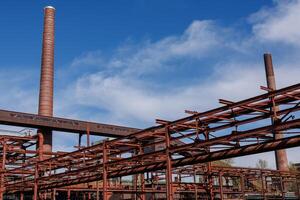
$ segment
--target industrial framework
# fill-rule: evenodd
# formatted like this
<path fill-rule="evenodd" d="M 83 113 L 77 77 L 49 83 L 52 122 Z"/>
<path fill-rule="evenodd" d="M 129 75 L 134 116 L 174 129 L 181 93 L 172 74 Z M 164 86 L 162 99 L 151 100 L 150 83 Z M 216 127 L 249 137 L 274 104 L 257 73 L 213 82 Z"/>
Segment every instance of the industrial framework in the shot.
<path fill-rule="evenodd" d="M 39 115 L 0 110 L 0 120 L 1 124 L 33 128 L 37 128 L 37 134 L 24 136 L 0 135 L 1 141 L 0 145 L 1 161 L 0 199 L 8 198 L 23 199 L 101 199 L 105 200 L 114 199 L 166 199 L 170 200 L 177 199 L 252 199 L 256 198 L 267 199 L 299 199 L 299 172 L 289 171 L 286 156 L 285 148 L 300 146 L 300 121 L 299 117 L 300 103 L 300 83 L 276 90 L 275 79 L 272 62 L 270 54 L 265 54 L 264 58 L 267 78 L 267 87 L 260 87 L 265 93 L 237 102 L 222 99 L 218 100 L 223 106 L 203 112 L 187 111 L 188 116 L 174 121 L 156 119 L 157 126 L 141 130 L 133 128 L 53 117 L 54 24 L 55 8 L 46 6 L 45 11 L 40 98 L 39 99 Z M 218 166 L 215 161 L 269 151 L 276 151 L 277 170 L 247 168 L 227 167 Z M 78 150 L 71 152 L 52 152 L 52 134 L 53 130 L 75 133 L 79 134 Z M 97 144 L 91 145 L 89 135 L 109 136 L 116 139 L 102 140 Z M 83 134 L 87 136 L 87 146 L 82 146 L 80 140 Z"/>

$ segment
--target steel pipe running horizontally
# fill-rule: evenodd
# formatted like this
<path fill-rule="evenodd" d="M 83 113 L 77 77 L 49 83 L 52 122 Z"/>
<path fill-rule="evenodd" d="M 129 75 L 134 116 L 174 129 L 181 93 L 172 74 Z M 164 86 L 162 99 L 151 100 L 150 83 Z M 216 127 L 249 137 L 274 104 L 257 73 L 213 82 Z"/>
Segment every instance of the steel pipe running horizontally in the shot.
<path fill-rule="evenodd" d="M 54 71 L 54 40 L 55 18 L 55 10 L 52 6 L 48 6 L 44 8 L 44 25 L 42 47 L 41 71 L 40 86 L 39 101 L 38 114 L 42 116 L 53 116 L 53 93 Z M 38 148 L 42 147 L 43 151 L 47 152 L 52 151 L 52 130 L 47 129 L 43 129 L 38 132 L 43 134 L 44 139 L 44 143 Z"/>

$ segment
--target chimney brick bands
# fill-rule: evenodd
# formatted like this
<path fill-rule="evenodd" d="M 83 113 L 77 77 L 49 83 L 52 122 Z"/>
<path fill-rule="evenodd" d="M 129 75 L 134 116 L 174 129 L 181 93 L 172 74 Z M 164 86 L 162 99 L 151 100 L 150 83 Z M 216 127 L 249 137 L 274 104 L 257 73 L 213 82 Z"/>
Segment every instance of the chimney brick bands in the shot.
<path fill-rule="evenodd" d="M 55 10 L 52 6 L 48 6 L 44 8 L 44 25 L 42 47 L 41 71 L 40 84 L 39 103 L 38 114 L 44 116 L 53 116 L 53 92 L 54 70 L 54 41 L 55 19 Z M 52 130 L 40 130 L 44 136 L 44 140 L 43 151 L 52 151 Z"/>

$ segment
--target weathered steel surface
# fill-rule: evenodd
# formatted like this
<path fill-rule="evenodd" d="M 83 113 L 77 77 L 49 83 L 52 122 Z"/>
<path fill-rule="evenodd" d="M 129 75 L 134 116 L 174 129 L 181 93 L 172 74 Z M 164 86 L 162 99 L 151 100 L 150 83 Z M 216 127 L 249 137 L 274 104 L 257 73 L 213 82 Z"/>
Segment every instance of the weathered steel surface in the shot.
<path fill-rule="evenodd" d="M 42 116 L 33 114 L 3 110 L 0 110 L 0 124 L 16 126 L 36 128 L 39 129 L 51 129 L 57 131 L 79 133 L 85 134 L 88 128 L 91 135 L 108 136 L 112 137 L 116 137 L 125 136 L 138 131 L 140 129 L 131 128 L 123 126 L 112 125 L 99 123 L 89 122 L 63 118 Z"/>

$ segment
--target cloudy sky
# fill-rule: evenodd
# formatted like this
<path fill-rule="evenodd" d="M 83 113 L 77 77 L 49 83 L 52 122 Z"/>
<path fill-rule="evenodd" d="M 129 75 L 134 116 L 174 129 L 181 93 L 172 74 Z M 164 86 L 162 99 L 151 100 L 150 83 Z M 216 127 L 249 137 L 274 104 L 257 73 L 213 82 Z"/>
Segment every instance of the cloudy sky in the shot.
<path fill-rule="evenodd" d="M 300 1 L 262 1 L 256 0 L 240 1 L 236 0 L 222 1 L 154 1 L 133 1 L 97 1 L 81 2 L 31 1 L 22 2 L 12 1 L 0 2 L 0 45 L 0 89 L 2 93 L 0 100 L 0 108 L 5 109 L 37 113 L 43 10 L 44 5 L 53 5 L 57 11 L 56 23 L 55 88 L 55 115 L 65 117 L 131 126 L 141 128 L 153 125 L 156 118 L 170 120 L 185 116 L 183 111 L 187 109 L 201 111 L 219 106 L 217 102 L 219 98 L 238 100 L 260 94 L 259 85 L 266 85 L 262 56 L 264 52 L 272 52 L 278 88 L 299 82 L 300 69 L 298 65 L 298 59 L 300 55 Z M 254 166 L 258 158 L 268 159 L 270 167 L 274 167 L 274 153 L 267 153 L 235 159 L 235 165 Z M 57 133 L 54 140 L 56 149 L 63 150 L 76 143 L 76 138 L 69 134 L 65 135 Z M 295 154 L 300 148 L 288 149 L 289 161 L 300 162 L 300 157 Z"/>

